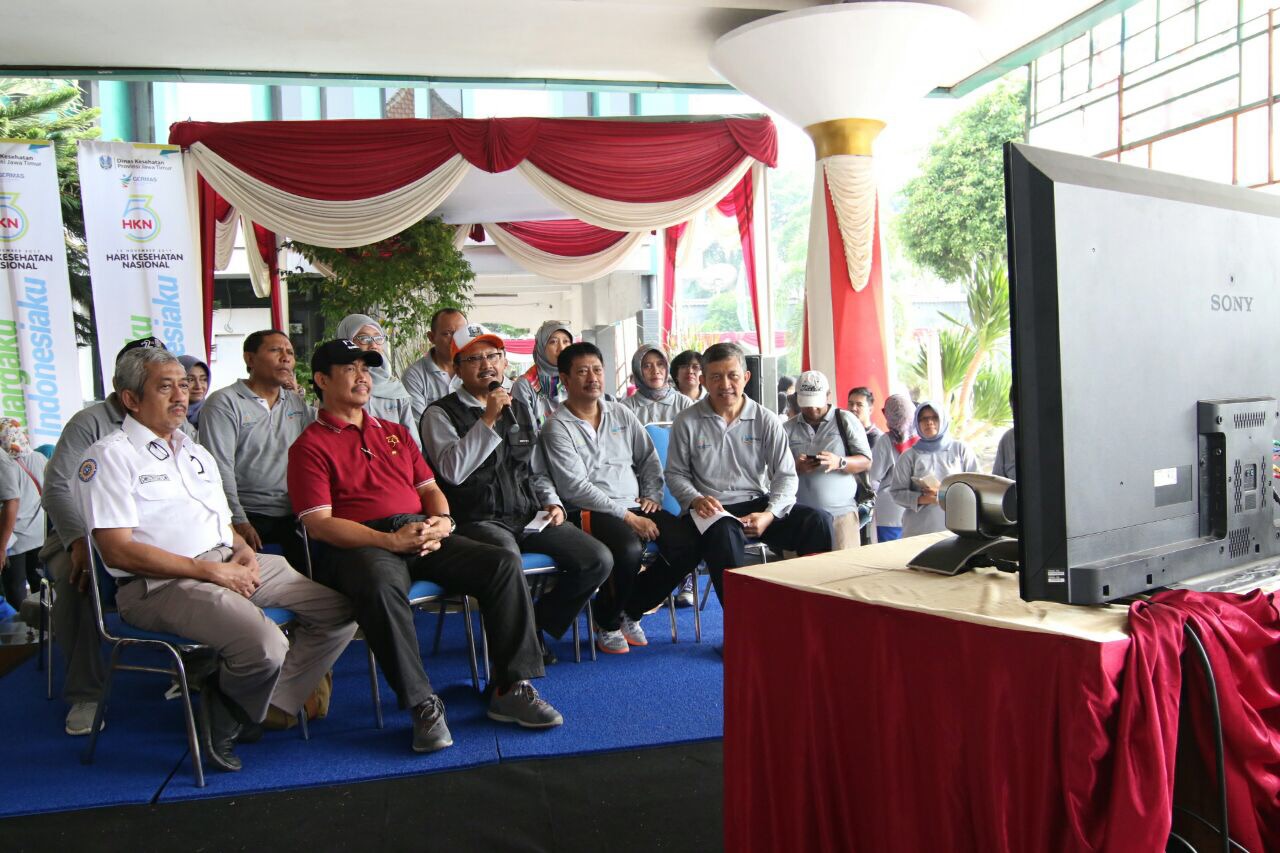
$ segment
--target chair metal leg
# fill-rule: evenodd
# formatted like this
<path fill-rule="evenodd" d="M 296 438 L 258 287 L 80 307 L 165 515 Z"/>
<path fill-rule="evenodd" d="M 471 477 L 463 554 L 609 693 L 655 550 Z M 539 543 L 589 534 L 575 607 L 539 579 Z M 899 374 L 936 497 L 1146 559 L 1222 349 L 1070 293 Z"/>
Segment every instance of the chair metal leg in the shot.
<path fill-rule="evenodd" d="M 588 599 L 586 606 L 588 637 L 591 656 L 593 662 L 597 660 L 597 649 L 595 637 L 595 627 L 592 601 Z"/>
<path fill-rule="evenodd" d="M 201 753 L 197 736 L 193 709 L 188 681 L 185 668 L 179 652 L 175 649 L 168 647 L 175 660 L 175 668 L 182 695 L 184 715 L 196 787 L 201 788 L 205 787 L 205 780 L 203 770 Z M 106 691 L 104 690 L 104 705 L 106 697 Z M 99 714 L 104 706 L 100 705 Z"/>
<path fill-rule="evenodd" d="M 481 638 L 483 646 L 483 655 L 485 670 L 485 681 L 486 687 L 492 683 L 492 671 L 487 634 L 484 617 L 482 612 L 480 619 Z"/>
<path fill-rule="evenodd" d="M 43 658 L 46 677 L 46 699 L 53 699 L 53 652 L 51 612 L 52 604 L 52 588 L 47 579 L 42 577 L 40 593 L 41 625 L 41 646 L 40 651 Z"/>
<path fill-rule="evenodd" d="M 113 645 L 108 667 L 108 671 L 102 694 L 99 699 L 92 724 L 88 743 L 81 757 L 81 763 L 86 764 L 92 764 L 98 737 L 108 704 L 116 670 L 121 644 Z"/>
<path fill-rule="evenodd" d="M 667 596 L 666 604 L 669 615 L 672 644 L 678 643 L 678 634 L 677 617 L 674 593 Z"/>
<path fill-rule="evenodd" d="M 437 623 L 433 647 L 431 652 L 432 656 L 437 656 L 441 642 L 444 623 L 444 619 L 446 612 L 446 602 L 442 600 L 438 611 Z"/>
<path fill-rule="evenodd" d="M 703 592 L 700 610 L 705 610 L 706 605 L 714 590 L 714 585 L 708 572 L 708 584 Z"/>
<path fill-rule="evenodd" d="M 695 627 L 695 643 L 701 643 L 701 627 L 700 616 L 701 608 L 699 600 L 700 594 L 700 589 L 698 581 L 698 573 L 696 568 L 693 575 L 692 593 L 693 599 L 693 612 Z"/>
<path fill-rule="evenodd" d="M 298 712 L 298 721 L 301 734 L 303 739 L 309 741 L 308 715 L 305 706 Z"/>
<path fill-rule="evenodd" d="M 384 726 L 380 699 L 380 692 L 375 658 L 371 648 L 366 643 L 367 648 L 372 700 L 374 709 L 376 723 L 376 727 L 381 730 Z"/>
<path fill-rule="evenodd" d="M 572 626 L 572 633 L 574 648 L 575 663 L 581 663 L 580 640 L 580 631 L 578 617 L 575 615 Z"/>
<path fill-rule="evenodd" d="M 473 687 L 479 692 L 481 690 L 479 680 L 476 646 L 472 618 L 471 598 L 465 594 L 462 599 L 464 619 Z"/>

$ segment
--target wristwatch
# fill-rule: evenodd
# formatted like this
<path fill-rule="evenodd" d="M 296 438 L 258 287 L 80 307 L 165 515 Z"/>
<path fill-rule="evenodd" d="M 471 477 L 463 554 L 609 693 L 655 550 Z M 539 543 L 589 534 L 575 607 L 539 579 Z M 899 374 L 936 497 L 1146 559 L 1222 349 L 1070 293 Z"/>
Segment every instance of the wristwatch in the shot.
<path fill-rule="evenodd" d="M 847 456 L 841 456 L 839 464 L 837 469 L 841 470 L 845 469 L 847 465 Z"/>
<path fill-rule="evenodd" d="M 456 520 L 454 519 L 452 515 L 444 514 L 438 517 L 449 519 L 451 525 L 450 530 L 450 534 L 456 530 L 457 526 Z"/>

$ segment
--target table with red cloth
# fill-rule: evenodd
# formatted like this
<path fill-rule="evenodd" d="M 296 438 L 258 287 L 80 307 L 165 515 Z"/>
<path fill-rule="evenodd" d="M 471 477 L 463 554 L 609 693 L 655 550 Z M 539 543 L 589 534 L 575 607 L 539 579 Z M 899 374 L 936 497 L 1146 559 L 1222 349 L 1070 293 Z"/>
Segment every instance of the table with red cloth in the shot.
<path fill-rule="evenodd" d="M 1169 833 L 1182 673 L 1183 623 L 1190 620 L 1209 651 L 1223 701 L 1233 837 L 1252 851 L 1280 849 L 1280 622 L 1271 595 L 1215 596 L 1176 592 L 1133 606 L 1078 607 L 1020 600 L 1016 576 L 988 569 L 950 578 L 907 569 L 906 561 L 945 533 L 726 572 L 725 717 L 725 850 L 936 851 L 1163 850 Z"/>

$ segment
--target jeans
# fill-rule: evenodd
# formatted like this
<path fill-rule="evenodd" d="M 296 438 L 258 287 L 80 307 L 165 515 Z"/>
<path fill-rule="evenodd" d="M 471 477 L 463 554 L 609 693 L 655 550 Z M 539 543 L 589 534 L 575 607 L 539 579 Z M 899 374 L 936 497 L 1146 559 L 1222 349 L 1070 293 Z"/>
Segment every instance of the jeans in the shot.
<path fill-rule="evenodd" d="M 876 525 L 877 541 L 882 543 L 902 539 L 902 526 L 884 526 Z"/>
<path fill-rule="evenodd" d="M 23 590 L 34 591 L 39 589 L 41 577 L 39 569 L 39 547 L 16 554 L 10 554 L 3 570 L 3 591 L 5 600 L 17 610 L 20 606 L 21 602 L 26 596 Z"/>

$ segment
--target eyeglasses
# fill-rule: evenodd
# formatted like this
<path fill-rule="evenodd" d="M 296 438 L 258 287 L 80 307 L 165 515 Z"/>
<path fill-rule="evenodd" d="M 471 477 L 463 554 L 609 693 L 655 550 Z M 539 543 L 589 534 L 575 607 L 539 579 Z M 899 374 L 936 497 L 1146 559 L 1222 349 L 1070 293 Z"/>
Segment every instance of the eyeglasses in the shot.
<path fill-rule="evenodd" d="M 500 351 L 493 352 L 463 357 L 460 361 L 467 364 L 474 365 L 485 363 L 493 364 L 503 357 L 504 353 Z"/>
<path fill-rule="evenodd" d="M 379 334 L 377 335 L 358 335 L 353 339 L 355 343 L 366 345 L 380 345 L 385 343 L 387 339 L 385 335 Z"/>

